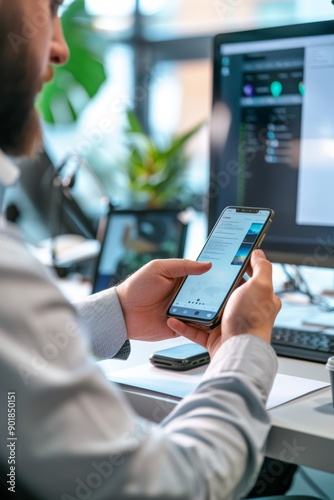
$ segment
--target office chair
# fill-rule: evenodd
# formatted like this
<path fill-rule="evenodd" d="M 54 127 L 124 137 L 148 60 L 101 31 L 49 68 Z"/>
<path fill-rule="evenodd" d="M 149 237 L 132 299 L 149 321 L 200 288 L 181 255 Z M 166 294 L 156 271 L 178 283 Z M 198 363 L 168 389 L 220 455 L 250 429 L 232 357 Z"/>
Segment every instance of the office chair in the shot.
<path fill-rule="evenodd" d="M 261 497 L 250 499 L 251 500 L 322 500 L 318 497 L 311 496 L 305 495 L 279 495 L 277 496 Z"/>
<path fill-rule="evenodd" d="M 322 500 L 317 497 L 304 495 L 279 495 L 277 496 L 261 497 L 250 499 L 251 500 Z M 30 494 L 20 483 L 21 482 L 16 480 L 15 500 L 40 500 L 39 498 Z M 0 498 L 7 498 L 8 490 L 4 480 L 0 482 Z M 0 478 L 5 478 L 7 473 L 0 463 Z"/>

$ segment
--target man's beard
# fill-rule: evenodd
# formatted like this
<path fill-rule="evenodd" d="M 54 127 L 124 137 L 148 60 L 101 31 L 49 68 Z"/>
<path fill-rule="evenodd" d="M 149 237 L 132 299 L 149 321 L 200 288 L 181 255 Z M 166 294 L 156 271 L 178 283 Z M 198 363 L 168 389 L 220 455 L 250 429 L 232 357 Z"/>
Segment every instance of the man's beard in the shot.
<path fill-rule="evenodd" d="M 0 63 L 1 67 L 0 84 L 0 147 L 7 155 L 18 156 L 31 155 L 37 151 L 41 145 L 42 139 L 40 121 L 34 106 L 35 98 L 38 88 L 38 81 L 39 69 L 34 58 L 34 54 L 29 54 L 29 43 L 21 46 L 17 55 L 10 48 L 3 38 L 0 42 Z"/>

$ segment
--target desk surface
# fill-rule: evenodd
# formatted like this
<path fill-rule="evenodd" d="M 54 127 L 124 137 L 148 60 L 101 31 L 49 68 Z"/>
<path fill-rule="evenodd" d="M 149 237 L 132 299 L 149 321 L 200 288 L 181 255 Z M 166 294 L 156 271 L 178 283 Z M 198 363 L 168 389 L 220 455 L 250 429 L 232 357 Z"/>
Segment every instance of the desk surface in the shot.
<path fill-rule="evenodd" d="M 334 473 L 333 453 L 334 449 L 334 411 L 331 399 L 331 388 L 325 388 L 271 410 L 272 428 L 268 438 L 267 451 L 267 456 Z"/>
<path fill-rule="evenodd" d="M 325 388 L 282 405 L 271 410 L 272 428 L 268 438 L 267 449 L 267 455 L 274 458 L 334 473 L 334 409 L 332 405 L 331 388 Z M 139 414 L 151 420 L 160 421 L 171 411 L 178 402 L 178 398 L 164 396 L 160 394 L 130 387 L 126 387 L 124 391 L 133 406 Z M 152 343 L 132 341 L 132 352 L 130 358 L 126 362 L 119 360 L 107 360 L 99 363 L 105 373 L 140 365 L 147 362 L 150 353 L 156 350 L 184 343 L 186 339 L 181 338 Z M 279 373 L 328 382 L 329 378 L 324 364 L 279 357 Z M 289 305 L 288 313 L 291 317 L 291 309 Z M 300 313 L 298 306 L 295 313 Z"/>

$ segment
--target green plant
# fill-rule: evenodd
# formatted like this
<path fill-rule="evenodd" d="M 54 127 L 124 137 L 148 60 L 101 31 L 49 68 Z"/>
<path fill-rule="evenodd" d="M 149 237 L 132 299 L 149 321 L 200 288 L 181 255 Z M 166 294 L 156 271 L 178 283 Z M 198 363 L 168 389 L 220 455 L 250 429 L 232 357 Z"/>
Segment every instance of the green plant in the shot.
<path fill-rule="evenodd" d="M 178 137 L 172 139 L 166 146 L 162 147 L 155 143 L 151 137 L 145 133 L 141 124 L 133 112 L 129 109 L 127 113 L 128 125 L 126 132 L 130 154 L 124 165 L 128 178 L 129 183 L 128 187 L 132 195 L 133 202 L 143 204 L 150 208 L 160 208 L 173 205 L 178 202 L 184 204 L 188 202 L 187 197 L 189 193 L 185 180 L 185 175 L 190 161 L 185 152 L 185 144 L 201 129 L 202 123 L 197 125 L 190 130 Z"/>
<path fill-rule="evenodd" d="M 76 121 L 79 115 L 84 108 L 96 94 L 106 79 L 106 75 L 102 58 L 106 43 L 93 29 L 92 21 L 85 9 L 85 0 L 74 0 L 63 13 L 61 19 L 64 35 L 70 50 L 70 56 L 68 61 L 64 66 L 56 67 L 53 81 L 45 86 L 37 104 L 38 108 L 46 122 L 53 124 L 57 123 L 66 124 Z"/>

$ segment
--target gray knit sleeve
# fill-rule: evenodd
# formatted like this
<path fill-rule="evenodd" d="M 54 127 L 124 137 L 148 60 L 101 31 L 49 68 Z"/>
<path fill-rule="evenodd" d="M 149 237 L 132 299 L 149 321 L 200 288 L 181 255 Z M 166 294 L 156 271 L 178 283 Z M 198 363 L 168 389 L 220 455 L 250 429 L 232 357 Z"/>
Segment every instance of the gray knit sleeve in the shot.
<path fill-rule="evenodd" d="M 127 334 L 126 327 L 121 307 L 115 287 L 106 290 L 90 296 L 80 301 L 74 303 L 80 317 L 80 321 L 88 334 L 93 353 L 99 358 L 104 359 L 116 357 L 122 359 L 126 359 L 130 352 L 130 344 L 127 338 Z"/>

